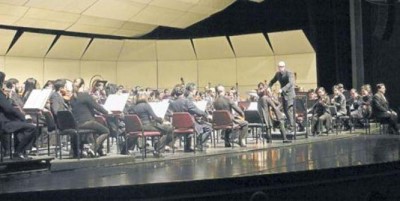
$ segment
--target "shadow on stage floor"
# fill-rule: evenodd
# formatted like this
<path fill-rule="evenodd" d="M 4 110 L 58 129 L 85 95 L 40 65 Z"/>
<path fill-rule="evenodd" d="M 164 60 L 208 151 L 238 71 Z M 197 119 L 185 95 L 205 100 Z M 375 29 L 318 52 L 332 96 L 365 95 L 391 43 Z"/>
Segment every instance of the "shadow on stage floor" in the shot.
<path fill-rule="evenodd" d="M 147 160 L 123 158 L 116 159 L 112 156 L 107 159 L 85 159 L 78 163 L 92 163 L 92 165 L 80 166 L 75 166 L 76 162 L 69 160 L 55 161 L 52 165 L 52 171 L 47 171 L 36 173 L 0 176 L 0 200 L 347 200 L 399 200 L 400 196 L 400 159 L 400 137 L 392 135 L 376 135 L 341 134 L 300 139 L 291 144 L 284 144 L 278 141 L 267 145 L 250 141 L 248 148 L 212 148 L 200 153 L 183 153 L 167 154 L 161 159 L 149 157 Z M 92 162 L 110 160 L 108 163 Z M 123 159 L 126 162 L 117 162 Z"/>

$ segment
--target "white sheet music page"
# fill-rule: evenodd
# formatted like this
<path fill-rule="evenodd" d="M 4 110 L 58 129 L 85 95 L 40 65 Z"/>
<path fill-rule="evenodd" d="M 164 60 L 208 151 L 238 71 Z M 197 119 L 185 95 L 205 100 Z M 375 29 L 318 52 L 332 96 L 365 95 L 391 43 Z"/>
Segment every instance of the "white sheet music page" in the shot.
<path fill-rule="evenodd" d="M 153 110 L 156 115 L 157 116 L 161 118 L 165 118 L 164 117 L 167 111 L 169 106 L 169 102 L 165 101 L 161 101 L 163 102 L 149 102 L 149 104 Z"/>
<path fill-rule="evenodd" d="M 250 106 L 246 109 L 250 111 L 258 110 L 258 103 L 256 102 L 252 102 L 248 105 Z"/>
<path fill-rule="evenodd" d="M 205 111 L 206 110 L 207 102 L 208 101 L 194 101 L 196 102 L 192 102 L 196 105 L 196 107 L 202 111 Z"/>
<path fill-rule="evenodd" d="M 124 93 L 120 94 L 112 94 L 108 96 L 104 105 L 103 106 L 107 111 L 116 112 L 123 112 L 124 108 L 129 97 L 129 94 L 127 93 Z"/>
<path fill-rule="evenodd" d="M 47 101 L 49 98 L 52 91 L 51 89 L 34 89 L 30 94 L 23 108 L 25 110 L 43 110 Z"/>

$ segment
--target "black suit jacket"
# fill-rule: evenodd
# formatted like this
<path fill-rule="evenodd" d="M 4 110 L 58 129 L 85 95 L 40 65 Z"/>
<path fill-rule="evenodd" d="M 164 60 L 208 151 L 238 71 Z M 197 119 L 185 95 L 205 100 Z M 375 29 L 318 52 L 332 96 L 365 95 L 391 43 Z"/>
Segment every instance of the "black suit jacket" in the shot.
<path fill-rule="evenodd" d="M 215 110 L 226 110 L 230 112 L 231 113 L 231 117 L 233 118 L 232 111 L 233 110 L 241 116 L 244 117 L 244 113 L 237 104 L 230 99 L 224 96 L 220 96 L 216 98 L 213 104 Z"/>
<path fill-rule="evenodd" d="M 0 130 L 3 130 L 7 132 L 12 131 L 3 126 L 7 123 L 11 121 L 25 121 L 25 115 L 21 113 L 18 109 L 14 108 L 3 92 L 0 89 L 0 126 L 1 126 Z"/>
<path fill-rule="evenodd" d="M 388 101 L 384 98 L 384 95 L 380 93 L 376 93 L 373 97 L 372 100 L 372 104 L 373 116 L 374 114 L 377 118 L 381 118 L 389 116 L 387 112 L 390 111 L 389 105 Z"/>
<path fill-rule="evenodd" d="M 273 78 L 269 83 L 269 87 L 273 87 L 272 86 L 275 82 L 279 81 L 279 82 L 281 86 L 282 93 L 282 97 L 287 101 L 293 101 L 293 100 L 295 96 L 295 89 L 294 91 L 295 86 L 294 79 L 294 75 L 292 72 L 285 70 L 283 73 L 277 72 Z"/>
<path fill-rule="evenodd" d="M 58 111 L 64 111 L 69 110 L 69 106 L 65 103 L 64 99 L 59 93 L 55 92 L 53 92 L 50 97 L 49 99 L 50 101 L 50 108 L 53 115 L 54 116 L 56 116 Z"/>
<path fill-rule="evenodd" d="M 166 116 L 171 117 L 172 117 L 173 112 L 187 112 L 191 114 L 192 115 L 204 116 L 205 117 L 207 116 L 205 112 L 206 111 L 202 111 L 199 109 L 197 107 L 194 103 L 186 98 L 182 97 L 180 97 L 170 103 Z"/>
<path fill-rule="evenodd" d="M 86 92 L 79 92 L 76 97 L 71 98 L 71 102 L 72 112 L 76 121 L 80 124 L 87 122 L 85 121 L 95 120 L 94 116 L 96 111 L 101 113 L 104 114 L 108 114 L 108 111 L 107 111 L 100 105 L 96 102 L 92 96 L 91 96 Z"/>

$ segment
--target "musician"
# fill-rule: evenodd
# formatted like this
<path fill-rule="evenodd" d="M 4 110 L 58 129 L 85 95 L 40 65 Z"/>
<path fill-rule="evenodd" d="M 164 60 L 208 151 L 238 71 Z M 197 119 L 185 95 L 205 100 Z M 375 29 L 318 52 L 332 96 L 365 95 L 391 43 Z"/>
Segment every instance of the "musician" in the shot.
<path fill-rule="evenodd" d="M 352 118 L 359 119 L 363 118 L 362 111 L 362 97 L 358 94 L 357 90 L 353 88 L 353 89 L 350 90 L 350 95 L 351 97 L 349 102 L 350 110 L 350 114 Z"/>
<path fill-rule="evenodd" d="M 105 89 L 105 85 L 107 82 L 108 81 L 96 80 L 95 80 L 90 93 L 89 94 L 95 99 L 97 103 L 102 104 L 104 104 L 107 98 L 106 92 Z"/>
<path fill-rule="evenodd" d="M 14 159 L 19 160 L 27 160 L 31 158 L 26 155 L 26 151 L 31 149 L 34 139 L 35 139 L 36 127 L 32 124 L 26 122 L 25 115 L 21 113 L 18 109 L 15 109 L 7 99 L 5 95 L 1 89 L 0 94 L 0 136 L 3 144 L 6 151 L 10 149 L 6 148 L 9 147 L 11 143 L 6 135 L 2 135 L 2 133 L 14 133 L 15 137 L 14 139 L 15 141 L 14 148 L 15 150 L 13 155 Z M 0 87 L 2 88 L 6 74 L 0 71 Z"/>
<path fill-rule="evenodd" d="M 341 94 L 343 94 L 345 98 L 346 102 L 346 103 L 350 100 L 351 96 L 350 98 L 350 92 L 343 87 L 345 86 L 341 83 L 340 83 L 336 85 L 338 88 Z"/>
<path fill-rule="evenodd" d="M 159 131 L 161 134 L 163 139 L 154 143 L 154 150 L 153 155 L 156 157 L 160 157 L 163 150 L 166 144 L 167 138 L 172 140 L 172 133 L 173 129 L 170 124 L 163 124 L 163 119 L 156 116 L 156 115 L 151 107 L 148 102 L 148 98 L 147 94 L 143 92 L 139 92 L 138 97 L 136 104 L 128 109 L 128 113 L 135 114 L 141 119 L 143 131 Z M 137 141 L 137 137 L 131 140 L 128 140 L 128 145 L 129 149 L 133 144 L 133 149 Z M 126 153 L 126 150 L 122 149 L 122 153 L 124 150 Z"/>
<path fill-rule="evenodd" d="M 239 106 L 230 99 L 225 96 L 225 89 L 222 85 L 218 85 L 216 88 L 216 93 L 217 91 L 218 96 L 215 100 L 213 105 L 215 110 L 224 110 L 229 111 L 229 112 L 234 123 L 240 126 L 239 143 L 240 147 L 246 147 L 246 142 L 245 140 L 247 136 L 248 132 L 248 122 L 243 120 L 244 116 L 244 112 L 239 108 Z M 224 139 L 225 141 L 225 147 L 230 147 L 231 145 L 229 141 L 231 134 L 232 136 L 232 131 L 230 130 L 226 130 Z M 234 117 L 232 113 L 232 109 L 233 110 L 241 117 Z"/>
<path fill-rule="evenodd" d="M 267 143 L 271 143 L 272 139 L 271 133 L 269 132 L 272 128 L 274 125 L 278 126 L 281 134 L 282 135 L 283 143 L 291 143 L 291 141 L 287 139 L 286 135 L 286 131 L 284 125 L 284 121 L 285 119 L 283 114 L 280 110 L 279 108 L 280 104 L 279 102 L 273 95 L 270 88 L 259 88 L 257 93 L 261 96 L 260 97 L 258 101 L 258 110 L 266 125 L 267 131 L 266 133 Z"/>
<path fill-rule="evenodd" d="M 336 84 L 333 88 L 334 96 L 331 101 L 332 105 L 334 105 L 336 107 L 337 111 L 337 116 L 345 116 L 347 114 L 346 103 L 346 99 L 345 97 L 339 89 L 339 86 L 337 85 Z"/>
<path fill-rule="evenodd" d="M 322 125 L 325 125 L 328 133 L 331 129 L 331 124 L 332 118 L 330 113 L 329 106 L 330 102 L 325 90 L 323 87 L 318 87 L 317 90 L 318 99 L 315 105 L 311 108 L 313 116 L 312 117 L 312 121 L 311 130 L 313 134 L 317 134 L 321 133 Z"/>
<path fill-rule="evenodd" d="M 279 81 L 281 87 L 282 88 L 278 90 L 281 95 L 282 99 L 282 104 L 284 112 L 287 118 L 289 124 L 288 127 L 289 130 L 293 127 L 295 123 L 293 117 L 293 104 L 295 96 L 295 89 L 294 91 L 295 84 L 294 77 L 293 73 L 289 71 L 286 69 L 286 65 L 284 61 L 280 61 L 278 64 L 278 71 L 269 83 L 268 86 L 271 88 L 275 82 Z"/>
<path fill-rule="evenodd" d="M 372 108 L 371 104 L 372 102 L 372 98 L 373 96 L 371 90 L 371 86 L 368 84 L 366 84 L 361 87 L 362 105 L 362 114 L 364 118 L 370 118 L 372 115 Z"/>
<path fill-rule="evenodd" d="M 194 101 L 196 101 L 197 89 L 197 87 L 195 83 L 187 83 L 185 89 L 185 97 L 189 100 L 193 102 Z"/>
<path fill-rule="evenodd" d="M 377 93 L 373 96 L 372 103 L 372 107 L 373 113 L 378 120 L 384 121 L 388 122 L 390 127 L 393 131 L 396 134 L 400 134 L 399 132 L 399 128 L 397 124 L 398 114 L 389 108 L 389 103 L 386 98 L 385 96 L 386 88 L 384 84 L 380 83 L 376 85 Z"/>
<path fill-rule="evenodd" d="M 23 108 L 24 104 L 24 103 L 20 94 L 22 92 L 22 88 L 18 80 L 14 78 L 10 78 L 6 83 L 6 87 L 11 90 L 9 96 L 11 101 L 12 99 L 12 103 L 14 106 L 18 106 L 19 108 Z"/>
<path fill-rule="evenodd" d="M 70 108 L 68 104 L 65 101 L 63 97 L 63 91 L 65 91 L 66 80 L 62 79 L 58 79 L 54 81 L 54 87 L 55 91 L 51 94 L 49 99 L 50 103 L 50 110 L 53 115 L 53 116 L 56 120 L 57 116 L 57 112 L 60 111 L 65 111 L 70 110 Z"/>
<path fill-rule="evenodd" d="M 172 92 L 176 98 L 175 100 L 171 101 L 166 116 L 171 117 L 174 112 L 187 112 L 194 116 L 201 117 L 207 119 L 207 115 L 205 111 L 201 111 L 193 102 L 188 99 L 184 97 L 185 90 L 185 86 L 181 84 L 177 84 L 174 88 Z M 196 119 L 195 124 L 195 128 L 198 135 L 197 144 L 200 148 L 206 142 L 211 135 L 212 129 L 211 125 L 205 122 L 201 122 Z M 186 136 L 186 143 L 184 149 L 185 152 L 192 152 L 193 150 L 191 147 L 191 137 Z M 173 139 L 166 140 L 166 144 L 169 144 Z"/>
<path fill-rule="evenodd" d="M 89 93 L 83 91 L 84 87 L 84 81 L 82 78 L 74 79 L 74 90 L 70 102 L 75 120 L 76 120 L 80 129 L 87 129 L 95 131 L 94 135 L 95 141 L 92 146 L 91 149 L 97 152 L 99 156 L 103 156 L 107 155 L 103 151 L 103 143 L 108 137 L 110 133 L 109 129 L 107 127 L 96 121 L 94 116 L 95 112 L 98 112 L 105 115 L 109 114 L 109 112 L 96 102 L 93 97 L 89 95 Z M 73 147 L 74 151 L 74 157 L 76 157 L 78 153 L 78 148 L 75 144 Z M 79 148 L 83 148 L 83 143 L 81 143 L 82 146 Z M 73 143 L 77 140 L 72 140 Z M 94 153 L 88 153 L 92 155 Z"/>
<path fill-rule="evenodd" d="M 25 103 L 27 100 L 30 94 L 33 90 L 38 88 L 38 84 L 36 79 L 32 78 L 28 78 L 24 83 L 24 91 L 22 95 L 23 102 Z"/>

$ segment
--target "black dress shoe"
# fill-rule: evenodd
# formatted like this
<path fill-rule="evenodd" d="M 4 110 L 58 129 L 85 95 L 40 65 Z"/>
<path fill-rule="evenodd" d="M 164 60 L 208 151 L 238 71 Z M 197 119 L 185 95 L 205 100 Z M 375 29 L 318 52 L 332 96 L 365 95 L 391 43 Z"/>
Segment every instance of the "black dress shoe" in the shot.
<path fill-rule="evenodd" d="M 229 142 L 225 142 L 225 147 L 231 147 L 231 144 Z"/>
<path fill-rule="evenodd" d="M 161 158 L 162 156 L 160 152 L 155 150 L 153 152 L 153 156 L 156 158 Z"/>
<path fill-rule="evenodd" d="M 283 140 L 283 143 L 292 143 L 292 141 L 290 140 Z"/>
<path fill-rule="evenodd" d="M 191 148 L 187 149 L 185 149 L 184 152 L 193 152 L 195 151 Z"/>
<path fill-rule="evenodd" d="M 30 160 L 26 158 L 25 158 L 23 154 L 21 153 L 14 153 L 13 156 L 13 160 Z"/>
<path fill-rule="evenodd" d="M 102 149 L 97 152 L 97 153 L 99 157 L 107 156 L 106 152 L 105 154 L 104 151 Z"/>
<path fill-rule="evenodd" d="M 25 159 L 30 160 L 34 159 L 26 154 L 25 154 L 23 155 Z"/>

